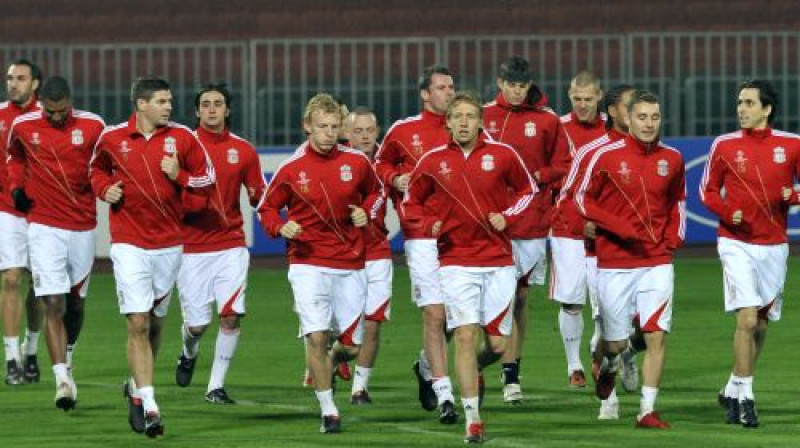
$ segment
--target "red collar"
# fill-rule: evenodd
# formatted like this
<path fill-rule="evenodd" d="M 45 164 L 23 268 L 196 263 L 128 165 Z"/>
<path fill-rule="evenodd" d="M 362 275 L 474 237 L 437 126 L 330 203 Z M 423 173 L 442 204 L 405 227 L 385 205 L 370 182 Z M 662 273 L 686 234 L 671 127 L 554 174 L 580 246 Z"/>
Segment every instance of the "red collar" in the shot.
<path fill-rule="evenodd" d="M 136 125 L 137 121 L 136 113 L 135 112 L 131 114 L 128 120 L 126 128 L 128 133 L 132 138 L 138 135 L 144 137 L 144 136 L 139 130 Z M 170 126 L 169 125 L 161 127 L 156 127 L 151 137 L 163 133 L 167 132 Z"/>
<path fill-rule="evenodd" d="M 595 116 L 594 120 L 587 122 L 580 121 L 577 115 L 574 111 L 570 111 L 571 120 L 580 125 L 589 128 L 594 128 L 602 125 L 601 114 L 598 112 Z"/>
<path fill-rule="evenodd" d="M 423 109 L 421 113 L 421 119 L 426 122 L 430 122 L 437 125 L 444 127 L 446 124 L 446 119 L 445 115 L 437 114 L 427 109 Z"/>
<path fill-rule="evenodd" d="M 196 130 L 196 132 L 202 139 L 210 141 L 215 143 L 219 143 L 226 140 L 230 136 L 230 132 L 227 127 L 223 128 L 222 132 L 218 133 L 214 132 L 208 130 L 202 126 L 199 126 Z"/>
<path fill-rule="evenodd" d="M 630 134 L 625 137 L 626 146 L 629 146 L 642 153 L 643 154 L 648 154 L 654 152 L 658 147 L 660 143 L 659 139 L 649 143 L 645 143 L 638 140 L 632 135 Z"/>
<path fill-rule="evenodd" d="M 765 139 L 772 135 L 772 130 L 770 126 L 765 127 L 767 128 L 761 129 L 743 129 L 743 135 L 753 138 L 760 139 Z"/>

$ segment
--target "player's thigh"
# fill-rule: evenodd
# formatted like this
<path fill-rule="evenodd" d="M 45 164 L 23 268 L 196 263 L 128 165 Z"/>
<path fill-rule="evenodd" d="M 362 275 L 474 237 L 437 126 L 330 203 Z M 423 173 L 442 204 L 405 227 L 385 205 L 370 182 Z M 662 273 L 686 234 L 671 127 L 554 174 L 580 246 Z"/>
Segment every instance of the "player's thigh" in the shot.
<path fill-rule="evenodd" d="M 112 261 L 120 314 L 143 313 L 149 312 L 154 306 L 153 275 L 146 250 L 127 244 L 111 244 L 110 257 Z"/>
<path fill-rule="evenodd" d="M 70 232 L 70 237 L 68 261 L 68 271 L 70 279 L 70 284 L 73 291 L 78 293 L 81 298 L 87 297 L 89 287 L 91 272 L 95 256 L 96 231 L 94 229 L 85 231 L 76 231 Z"/>
<path fill-rule="evenodd" d="M 340 341 L 346 345 L 360 345 L 363 337 L 363 311 L 365 306 L 367 294 L 367 277 L 364 269 L 359 269 L 332 275 L 333 282 L 332 289 L 333 299 L 334 329 L 338 332 Z"/>
<path fill-rule="evenodd" d="M 673 264 L 666 264 L 647 268 L 638 281 L 636 299 L 636 310 L 639 316 L 641 329 L 645 332 L 651 332 L 660 331 L 669 332 L 671 328 L 673 308 L 674 273 Z"/>
<path fill-rule="evenodd" d="M 316 266 L 297 264 L 289 264 L 288 278 L 293 292 L 294 302 L 294 310 L 297 314 L 300 321 L 300 331 L 301 337 L 316 332 L 330 331 L 333 315 L 332 290 L 332 277 L 322 269 Z"/>
<path fill-rule="evenodd" d="M 752 245 L 728 238 L 719 238 L 717 247 L 723 270 L 723 286 L 725 311 L 729 312 L 744 308 L 752 307 L 761 308 L 765 304 L 758 291 L 757 260 L 753 255 L 757 248 Z"/>
<path fill-rule="evenodd" d="M 583 240 L 564 238 L 551 238 L 552 262 L 550 291 L 552 299 L 564 304 L 584 305 L 586 301 L 586 277 L 585 252 Z"/>
<path fill-rule="evenodd" d="M 639 273 L 632 269 L 598 269 L 598 303 L 603 329 L 603 339 L 609 341 L 619 341 L 627 339 L 632 328 L 631 320 L 636 289 L 635 288 Z"/>
<path fill-rule="evenodd" d="M 483 285 L 483 277 L 481 272 L 475 272 L 469 268 L 458 266 L 444 266 L 440 269 L 442 285 L 445 297 L 444 303 L 446 315 L 447 329 L 452 330 L 464 325 L 481 324 L 481 301 Z"/>
<path fill-rule="evenodd" d="M 27 232 L 28 224 L 25 218 L 18 217 L 4 212 L 0 212 L 0 245 L 0 271 L 13 268 L 27 268 L 29 264 L 28 252 L 29 254 Z"/>
<path fill-rule="evenodd" d="M 481 316 L 481 324 L 489 335 L 498 336 L 510 336 L 512 327 L 513 312 L 510 312 L 515 295 L 516 283 L 516 268 L 512 266 L 504 266 L 484 274 Z"/>
<path fill-rule="evenodd" d="M 393 268 L 393 264 L 391 259 L 367 260 L 365 268 L 367 279 L 367 298 L 364 311 L 365 319 L 380 322 L 389 320 L 391 313 L 391 303 Z"/>
<path fill-rule="evenodd" d="M 69 292 L 71 286 L 68 272 L 69 240 L 69 231 L 35 223 L 31 223 L 28 228 L 28 242 L 34 291 L 37 297 L 65 294 Z"/>
<path fill-rule="evenodd" d="M 178 248 L 173 250 L 169 250 L 151 251 L 148 253 L 152 272 L 153 282 L 153 288 L 155 299 L 153 313 L 158 317 L 162 317 L 166 316 L 172 296 L 172 291 L 175 286 L 182 261 L 182 250 Z"/>
<path fill-rule="evenodd" d="M 243 247 L 237 247 L 220 252 L 213 272 L 215 272 L 213 287 L 213 292 L 217 306 L 217 313 L 221 316 L 241 315 L 245 314 L 245 303 L 247 280 L 250 258 L 248 250 Z"/>
<path fill-rule="evenodd" d="M 444 303 L 444 298 L 440 281 L 437 243 L 435 239 L 414 239 L 405 241 L 405 250 L 411 283 L 412 299 L 417 306 L 421 308 L 430 305 L 435 305 Z"/>
<path fill-rule="evenodd" d="M 214 299 L 212 287 L 214 276 L 213 266 L 215 261 L 214 254 L 198 253 L 184 253 L 177 279 L 177 285 L 181 307 L 185 323 L 190 326 L 201 326 L 209 324 L 213 318 L 212 305 Z"/>

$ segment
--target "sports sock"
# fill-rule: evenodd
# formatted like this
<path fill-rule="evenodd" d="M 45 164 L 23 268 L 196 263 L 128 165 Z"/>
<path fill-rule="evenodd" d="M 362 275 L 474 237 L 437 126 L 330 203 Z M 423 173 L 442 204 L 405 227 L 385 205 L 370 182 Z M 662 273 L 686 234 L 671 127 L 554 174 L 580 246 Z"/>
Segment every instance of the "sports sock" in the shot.
<path fill-rule="evenodd" d="M 138 389 L 139 394 L 142 400 L 142 404 L 144 409 L 145 414 L 152 412 L 159 412 L 159 409 L 154 397 L 154 386 L 146 386 Z"/>
<path fill-rule="evenodd" d="M 239 340 L 240 330 L 237 329 L 233 331 L 219 331 L 217 337 L 215 349 L 215 355 L 211 371 L 207 392 L 220 388 L 224 386 L 225 377 L 229 367 L 231 359 L 233 358 Z"/>
<path fill-rule="evenodd" d="M 351 393 L 354 394 L 360 391 L 366 391 L 368 388 L 368 384 L 372 369 L 372 368 L 363 367 L 356 364 L 355 368 L 355 372 L 353 378 L 353 383 Z"/>
<path fill-rule="evenodd" d="M 69 379 L 68 366 L 62 362 L 58 364 L 54 364 L 52 367 L 53 372 L 55 377 L 55 381 L 57 386 L 64 382 L 69 382 L 70 378 Z"/>
<path fill-rule="evenodd" d="M 133 377 L 131 376 L 128 381 L 129 391 L 130 396 L 133 398 L 137 399 L 141 399 L 141 395 L 135 381 Z"/>
<path fill-rule="evenodd" d="M 76 344 L 67 344 L 66 349 L 66 363 L 68 367 L 68 369 L 71 369 L 73 364 L 73 358 L 75 347 Z"/>
<path fill-rule="evenodd" d="M 590 353 L 593 355 L 596 351 L 597 346 L 599 341 L 601 337 L 601 324 L 599 318 L 595 318 L 593 321 L 594 327 L 594 331 L 592 336 L 590 340 Z"/>
<path fill-rule="evenodd" d="M 193 359 L 197 356 L 199 343 L 202 335 L 194 335 L 190 333 L 185 324 L 182 327 L 183 355 L 188 358 Z"/>
<path fill-rule="evenodd" d="M 323 391 L 315 391 L 316 396 L 320 404 L 321 412 L 321 416 L 338 416 L 339 414 L 338 409 L 337 409 L 333 400 L 333 393 L 332 389 L 328 389 Z"/>
<path fill-rule="evenodd" d="M 605 401 L 618 401 L 618 397 L 616 391 L 616 387 L 614 387 L 606 400 L 602 400 Z"/>
<path fill-rule="evenodd" d="M 26 329 L 25 341 L 24 345 L 25 349 L 25 356 L 37 355 L 38 351 L 38 342 L 41 332 L 34 332 Z"/>
<path fill-rule="evenodd" d="M 736 376 L 734 376 L 732 372 L 729 379 L 724 388 L 723 395 L 728 398 L 733 398 L 738 399 L 739 393 L 739 382 Z"/>
<path fill-rule="evenodd" d="M 640 414 L 643 416 L 653 411 L 658 392 L 658 388 L 647 386 L 642 386 L 641 391 Z"/>
<path fill-rule="evenodd" d="M 438 404 L 440 405 L 446 401 L 455 402 L 452 386 L 451 380 L 449 376 L 445 376 L 437 378 L 433 378 L 433 383 L 432 387 L 436 395 Z"/>
<path fill-rule="evenodd" d="M 425 380 L 428 381 L 432 380 L 432 373 L 431 369 L 430 364 L 425 354 L 424 348 L 420 352 L 419 360 L 420 372 Z"/>
<path fill-rule="evenodd" d="M 739 401 L 748 400 L 754 400 L 753 385 L 753 375 L 748 377 L 739 377 L 739 390 L 738 399 Z"/>
<path fill-rule="evenodd" d="M 519 373 L 518 364 L 514 362 L 510 363 L 502 363 L 502 369 L 504 381 L 504 384 L 519 384 Z"/>
<path fill-rule="evenodd" d="M 3 337 L 4 342 L 5 356 L 6 361 L 10 361 L 13 360 L 19 363 L 21 358 L 20 351 L 19 341 L 19 337 Z"/>
<path fill-rule="evenodd" d="M 469 398 L 462 397 L 461 400 L 465 413 L 466 425 L 468 426 L 473 423 L 479 422 L 481 421 L 479 411 L 479 397 L 475 397 Z"/>
<path fill-rule="evenodd" d="M 580 359 L 580 346 L 583 329 L 583 315 L 579 312 L 570 312 L 561 308 L 559 312 L 559 325 L 565 349 L 567 360 L 568 375 L 577 370 L 583 370 L 583 366 Z"/>

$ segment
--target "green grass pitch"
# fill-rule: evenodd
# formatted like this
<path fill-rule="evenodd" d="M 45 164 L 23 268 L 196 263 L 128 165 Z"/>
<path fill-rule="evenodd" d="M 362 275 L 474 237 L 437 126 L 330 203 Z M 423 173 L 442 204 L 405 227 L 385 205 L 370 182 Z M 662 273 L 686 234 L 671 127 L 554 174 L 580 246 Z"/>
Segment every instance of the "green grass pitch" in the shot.
<path fill-rule="evenodd" d="M 74 373 L 79 389 L 78 408 L 66 414 L 53 406 L 54 385 L 44 342 L 40 342 L 41 384 L 10 388 L 0 384 L 0 436 L 4 447 L 142 446 L 147 445 L 193 447 L 328 446 L 462 446 L 463 424 L 445 426 L 438 423 L 435 413 L 423 412 L 416 399 L 416 384 L 409 368 L 420 347 L 420 314 L 410 302 L 407 269 L 396 267 L 392 321 L 384 327 L 381 352 L 371 382 L 372 407 L 353 407 L 348 403 L 350 383 L 339 382 L 338 405 L 343 418 L 343 434 L 319 435 L 318 407 L 312 392 L 299 386 L 304 365 L 302 343 L 296 339 L 297 325 L 285 270 L 255 270 L 251 272 L 243 334 L 227 380 L 227 391 L 241 403 L 231 407 L 213 406 L 203 400 L 215 338 L 216 328 L 204 338 L 193 384 L 186 389 L 174 385 L 174 367 L 179 348 L 180 312 L 174 299 L 164 334 L 164 343 L 156 365 L 156 396 L 165 418 L 166 436 L 153 441 L 130 431 L 119 384 L 126 375 L 125 322 L 118 312 L 110 273 L 93 276 L 84 330 L 76 352 Z M 487 395 L 483 415 L 487 423 L 488 447 L 758 447 L 800 446 L 800 404 L 797 384 L 800 307 L 796 302 L 800 259 L 791 259 L 783 320 L 772 327 L 756 376 L 755 389 L 762 426 L 754 431 L 723 424 L 723 412 L 716 404 L 716 392 L 729 377 L 733 317 L 722 313 L 721 267 L 715 258 L 682 258 L 677 261 L 673 333 L 668 337 L 666 368 L 657 407 L 674 428 L 668 431 L 637 430 L 632 428 L 640 397 L 620 390 L 620 421 L 597 422 L 598 402 L 591 387 L 577 391 L 568 389 L 564 354 L 557 323 L 557 307 L 545 300 L 543 291 L 533 291 L 530 301 L 531 321 L 522 369 L 525 404 L 514 407 L 503 405 L 497 366 L 487 371 Z M 584 334 L 587 342 L 592 328 L 587 318 Z M 584 364 L 589 367 L 588 349 L 584 343 Z"/>

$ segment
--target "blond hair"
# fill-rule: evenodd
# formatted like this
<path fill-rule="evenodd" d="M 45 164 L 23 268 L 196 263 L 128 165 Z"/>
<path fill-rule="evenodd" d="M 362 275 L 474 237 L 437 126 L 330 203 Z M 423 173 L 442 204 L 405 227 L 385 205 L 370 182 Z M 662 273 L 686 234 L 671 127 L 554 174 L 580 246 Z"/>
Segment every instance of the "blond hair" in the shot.
<path fill-rule="evenodd" d="M 307 102 L 303 116 L 304 123 L 309 124 L 311 123 L 312 115 L 317 111 L 327 114 L 334 114 L 342 118 L 341 113 L 340 104 L 334 99 L 332 95 L 325 93 L 318 93 Z"/>

